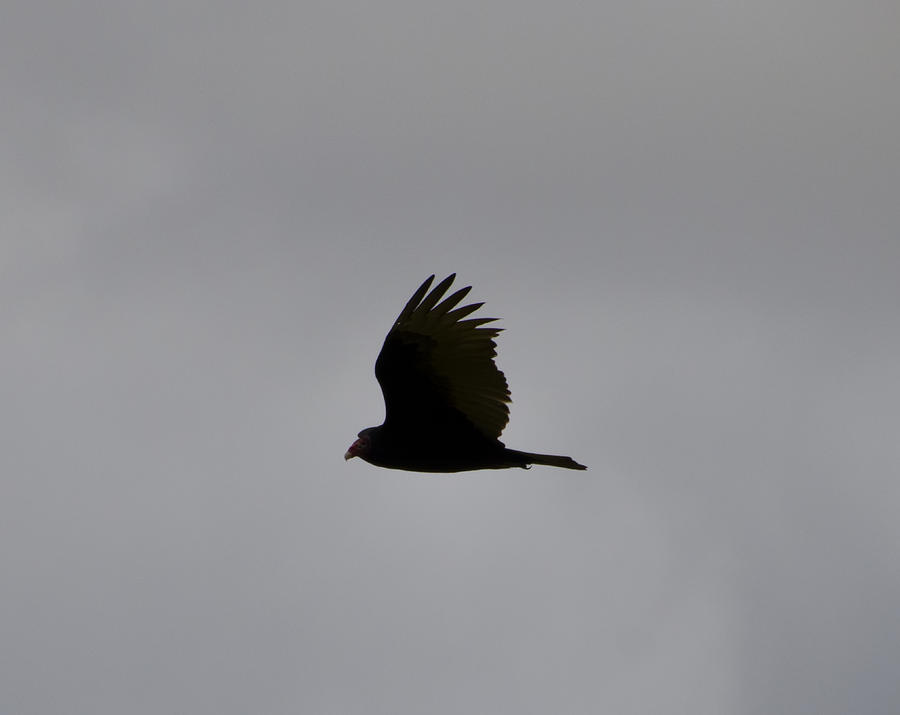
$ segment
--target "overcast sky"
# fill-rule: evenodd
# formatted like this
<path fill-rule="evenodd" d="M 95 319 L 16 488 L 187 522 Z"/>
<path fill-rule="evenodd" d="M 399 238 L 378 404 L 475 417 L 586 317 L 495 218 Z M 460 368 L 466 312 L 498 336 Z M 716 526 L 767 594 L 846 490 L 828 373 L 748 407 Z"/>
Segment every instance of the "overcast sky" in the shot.
<path fill-rule="evenodd" d="M 900 89 L 900 5 L 877 1 L 643 2 L 262 2 L 11 2 L 0 26 L 0 340 L 0 479 L 0 712 L 10 715 L 461 714 L 894 715 L 900 698 Z M 382 470 L 341 456 L 360 428 L 381 423 L 384 409 L 372 369 L 383 335 L 426 275 L 452 273 L 502 322 L 498 361 L 515 400 L 504 440 L 513 448 L 570 455 L 590 468 L 585 473 L 543 468 L 439 476 Z"/>

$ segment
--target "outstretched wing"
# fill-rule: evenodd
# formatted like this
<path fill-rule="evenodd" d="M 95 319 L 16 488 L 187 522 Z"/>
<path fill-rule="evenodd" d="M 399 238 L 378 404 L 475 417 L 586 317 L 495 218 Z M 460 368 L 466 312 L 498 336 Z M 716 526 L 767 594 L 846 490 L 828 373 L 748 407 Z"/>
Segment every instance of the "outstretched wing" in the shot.
<path fill-rule="evenodd" d="M 428 292 L 435 275 L 430 276 L 412 296 L 388 333 L 376 363 L 375 372 L 383 392 L 386 408 L 385 426 L 415 426 L 420 429 L 431 423 L 457 422 L 460 415 L 486 437 L 497 439 L 508 422 L 510 394 L 504 375 L 495 365 L 496 347 L 494 339 L 502 329 L 481 327 L 495 318 L 465 318 L 484 304 L 480 302 L 456 308 L 472 287 L 465 287 L 440 301 L 455 278 L 453 273 Z"/>

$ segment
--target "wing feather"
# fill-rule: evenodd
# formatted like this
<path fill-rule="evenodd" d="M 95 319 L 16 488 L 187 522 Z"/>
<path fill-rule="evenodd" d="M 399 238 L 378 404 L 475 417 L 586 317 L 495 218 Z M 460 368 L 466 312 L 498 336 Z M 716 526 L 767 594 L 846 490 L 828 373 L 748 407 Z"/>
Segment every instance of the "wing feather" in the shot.
<path fill-rule="evenodd" d="M 406 319 L 410 315 L 426 294 L 435 277 L 434 275 L 430 275 L 416 291 L 407 303 L 395 322 L 395 325 Z"/>
<path fill-rule="evenodd" d="M 421 318 L 428 318 L 427 314 L 431 311 L 452 283 L 456 274 L 451 274 L 437 285 L 413 311 L 413 315 L 417 315 Z"/>
<path fill-rule="evenodd" d="M 481 308 L 484 304 L 483 302 L 476 303 L 465 306 L 452 311 L 447 314 L 447 319 L 455 322 L 460 320 L 470 314 Z"/>

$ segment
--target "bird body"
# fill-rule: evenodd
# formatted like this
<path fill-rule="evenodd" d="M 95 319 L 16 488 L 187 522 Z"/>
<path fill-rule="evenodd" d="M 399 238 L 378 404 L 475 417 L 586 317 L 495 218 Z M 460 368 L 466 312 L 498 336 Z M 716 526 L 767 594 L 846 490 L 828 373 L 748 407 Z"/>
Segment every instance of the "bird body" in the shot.
<path fill-rule="evenodd" d="M 466 287 L 441 300 L 454 279 L 453 273 L 428 293 L 435 276 L 430 276 L 418 289 L 403 309 L 386 337 L 376 363 L 375 372 L 384 396 L 386 416 L 383 425 L 362 430 L 345 455 L 345 460 L 357 456 L 376 466 L 424 472 L 449 472 L 516 467 L 527 468 L 533 463 L 575 469 L 586 469 L 569 457 L 523 452 L 506 448 L 498 438 L 508 421 L 510 395 L 504 375 L 495 365 L 496 347 L 494 340 L 501 329 L 484 326 L 495 318 L 466 318 L 484 304 L 478 303 L 456 308 L 471 289 Z"/>

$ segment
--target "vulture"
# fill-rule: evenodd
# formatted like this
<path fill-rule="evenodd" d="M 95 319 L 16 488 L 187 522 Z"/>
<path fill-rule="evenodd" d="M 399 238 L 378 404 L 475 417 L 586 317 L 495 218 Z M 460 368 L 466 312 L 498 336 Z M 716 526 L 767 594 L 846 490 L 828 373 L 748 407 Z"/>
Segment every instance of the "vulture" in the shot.
<path fill-rule="evenodd" d="M 484 304 L 478 303 L 457 307 L 472 288 L 465 287 L 443 298 L 456 276 L 452 274 L 429 291 L 435 276 L 431 276 L 416 290 L 388 332 L 375 365 L 375 373 L 383 394 L 386 414 L 383 425 L 363 429 L 344 455 L 346 461 L 356 456 L 378 467 L 424 472 L 445 473 L 484 469 L 527 468 L 535 464 L 582 470 L 587 468 L 569 457 L 519 451 L 507 448 L 499 438 L 509 419 L 510 394 L 504 374 L 495 366 L 496 346 L 494 339 L 502 329 L 484 326 L 496 318 L 466 318 Z"/>

